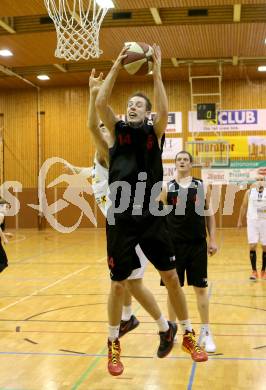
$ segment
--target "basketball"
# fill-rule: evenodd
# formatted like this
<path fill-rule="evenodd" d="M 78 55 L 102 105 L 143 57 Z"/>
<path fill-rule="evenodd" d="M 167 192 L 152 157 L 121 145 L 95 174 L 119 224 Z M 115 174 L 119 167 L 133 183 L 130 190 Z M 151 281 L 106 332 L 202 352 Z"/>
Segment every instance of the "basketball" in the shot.
<path fill-rule="evenodd" d="M 153 48 L 149 45 L 142 42 L 126 42 L 125 45 L 129 47 L 125 53 L 127 57 L 123 59 L 122 63 L 124 68 L 129 74 L 134 75 L 146 75 L 152 70 L 153 66 L 153 58 L 152 60 Z"/>

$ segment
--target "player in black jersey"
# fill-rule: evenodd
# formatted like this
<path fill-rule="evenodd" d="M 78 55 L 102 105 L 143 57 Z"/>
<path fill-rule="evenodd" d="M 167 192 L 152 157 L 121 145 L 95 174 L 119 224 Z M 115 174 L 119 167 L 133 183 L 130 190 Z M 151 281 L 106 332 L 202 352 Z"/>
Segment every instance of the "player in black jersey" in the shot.
<path fill-rule="evenodd" d="M 184 286 L 185 271 L 188 285 L 192 285 L 196 294 L 198 308 L 202 323 L 201 328 L 202 342 L 205 346 L 206 352 L 215 352 L 216 348 L 209 327 L 209 302 L 207 290 L 207 254 L 214 255 L 217 250 L 215 234 L 216 235 L 215 218 L 210 209 L 210 201 L 209 190 L 205 199 L 203 183 L 201 180 L 191 177 L 192 157 L 187 151 L 181 151 L 176 156 L 176 177 L 165 186 L 162 192 L 161 199 L 164 204 L 173 206 L 172 210 L 167 216 L 170 232 L 175 249 L 176 263 L 176 267 L 181 286 Z M 174 322 L 176 317 L 168 298 L 168 303 L 169 319 Z M 208 245 L 206 241 L 205 209 L 209 210 L 208 211 L 206 218 L 209 237 Z"/>
<path fill-rule="evenodd" d="M 95 143 L 96 153 L 94 161 L 93 177 L 92 184 L 95 198 L 99 200 L 104 196 L 105 200 L 98 203 L 104 215 L 106 216 L 108 205 L 108 187 L 107 183 L 109 164 L 109 152 L 108 148 L 109 140 L 109 133 L 100 122 L 95 107 L 95 102 L 102 80 L 102 72 L 99 77 L 95 77 L 95 69 L 93 69 L 89 80 L 90 92 L 90 97 L 88 111 L 88 126 L 93 139 Z M 135 249 L 141 264 L 140 268 L 134 270 L 127 279 L 127 288 L 125 289 L 124 296 L 122 316 L 122 320 L 120 324 L 119 337 L 134 329 L 138 326 L 139 322 L 132 312 L 131 305 L 131 293 L 156 322 L 158 327 L 159 332 L 166 333 L 169 328 L 168 322 L 162 314 L 155 298 L 147 287 L 143 284 L 143 276 L 148 261 L 142 252 L 139 244 Z M 162 356 L 166 351 L 161 351 Z M 85 168 L 85 172 L 89 170 Z"/>
<path fill-rule="evenodd" d="M 113 375 L 120 375 L 123 371 L 123 365 L 120 359 L 120 344 L 118 338 L 110 337 L 110 329 L 114 328 L 118 330 L 121 317 L 125 280 L 135 268 L 139 268 L 139 262 L 134 249 L 136 244 L 140 245 L 144 253 L 158 270 L 168 290 L 176 315 L 188 325 L 188 316 L 185 297 L 180 286 L 175 268 L 175 260 L 165 217 L 161 216 L 159 211 L 161 204 L 156 200 L 160 193 L 163 176 L 163 172 L 161 155 L 164 138 L 164 131 L 167 125 L 168 115 L 168 105 L 166 93 L 161 79 L 161 55 L 160 48 L 154 44 L 153 65 L 154 92 L 157 112 L 154 122 L 148 119 L 151 109 L 151 103 L 145 95 L 138 93 L 131 96 L 128 102 L 126 122 L 119 120 L 109 105 L 109 100 L 125 54 L 126 48 L 122 50 L 109 73 L 105 79 L 99 91 L 96 101 L 96 107 L 103 122 L 110 132 L 112 142 L 109 152 L 109 177 L 110 197 L 112 204 L 107 213 L 107 240 L 108 262 L 112 282 L 108 304 L 109 328 L 108 348 L 109 352 L 108 370 Z M 177 329 L 176 325 L 169 323 L 169 328 L 167 332 L 160 333 L 161 340 L 157 355 L 163 357 L 170 352 Z M 189 344 L 193 348 L 187 348 L 191 354 L 193 359 L 199 361 L 207 361 L 207 355 L 196 344 L 191 328 L 187 329 L 182 342 Z"/>

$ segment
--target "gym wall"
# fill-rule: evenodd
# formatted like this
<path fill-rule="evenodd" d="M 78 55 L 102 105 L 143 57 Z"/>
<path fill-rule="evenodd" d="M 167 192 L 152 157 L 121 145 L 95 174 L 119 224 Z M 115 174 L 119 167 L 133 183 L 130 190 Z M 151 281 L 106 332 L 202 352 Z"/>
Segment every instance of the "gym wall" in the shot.
<path fill-rule="evenodd" d="M 7 217 L 7 227 L 49 227 L 48 223 L 40 219 L 37 212 L 26 205 L 30 203 L 38 204 L 37 184 L 38 180 L 38 159 L 40 154 L 42 162 L 51 157 L 60 157 L 77 166 L 92 166 L 95 149 L 87 128 L 88 87 L 84 87 L 54 88 L 42 88 L 40 92 L 40 123 L 41 135 L 38 139 L 37 122 L 37 94 L 35 90 L 28 88 L 17 90 L 5 90 L 0 92 L 0 112 L 3 131 L 2 177 L 4 181 L 18 181 L 22 184 L 23 192 L 16 194 L 21 204 L 20 213 L 15 217 Z M 243 80 L 224 80 L 222 84 L 222 108 L 227 109 L 234 109 L 265 108 L 266 94 L 266 81 L 260 80 L 251 81 Z M 188 81 L 166 81 L 165 85 L 169 101 L 169 111 L 182 111 L 183 132 L 182 136 L 185 143 L 189 135 L 188 128 L 188 112 L 190 108 L 190 87 Z M 153 93 L 153 83 L 151 79 L 145 83 L 117 84 L 113 92 L 111 102 L 113 108 L 116 113 L 124 113 L 126 109 L 127 99 L 134 91 L 141 91 L 151 97 Z M 75 205 L 70 205 L 56 215 L 60 223 L 70 226 L 75 223 L 80 214 L 80 210 Z M 221 218 L 217 216 L 218 225 L 225 227 L 234 227 L 244 192 L 237 193 L 233 215 Z M 63 182 L 47 191 L 47 198 L 50 203 L 62 198 L 67 183 Z M 46 185 L 65 172 L 62 164 L 57 163 L 51 168 L 47 176 Z M 98 227 L 104 227 L 104 220 L 91 195 L 87 194 L 86 198 L 97 216 Z M 211 92 L 215 87 L 213 82 L 199 82 L 199 90 Z M 238 132 L 223 133 L 223 135 L 257 135 L 265 136 L 266 131 L 251 132 L 245 131 L 244 134 Z M 84 216 L 80 227 L 93 227 L 92 223 Z M 194 169 L 193 174 L 199 177 L 201 169 Z"/>

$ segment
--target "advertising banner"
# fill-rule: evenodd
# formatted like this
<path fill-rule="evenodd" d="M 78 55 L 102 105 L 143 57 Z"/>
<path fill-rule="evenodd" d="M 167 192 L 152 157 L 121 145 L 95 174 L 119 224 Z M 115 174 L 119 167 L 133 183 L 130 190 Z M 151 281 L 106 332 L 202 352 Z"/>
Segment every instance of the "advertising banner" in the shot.
<path fill-rule="evenodd" d="M 197 111 L 189 111 L 189 132 L 223 132 L 246 131 L 251 131 L 266 130 L 266 109 L 243 109 L 241 110 L 223 110 L 217 111 L 217 118 L 214 120 L 197 120 Z"/>
<path fill-rule="evenodd" d="M 222 140 L 229 144 L 229 157 L 249 157 L 249 153 L 248 136 L 222 136 Z M 202 156 L 206 155 L 207 156 L 212 156 L 217 157 L 224 153 L 225 156 L 226 151 L 223 144 L 218 145 L 210 144 L 199 144 L 193 154 L 196 156 L 200 154 Z M 188 141 L 194 141 L 192 140 L 201 141 L 213 141 L 213 142 L 217 141 L 217 136 L 201 136 L 196 138 L 188 137 Z M 192 150 L 187 150 L 190 151 Z"/>
<path fill-rule="evenodd" d="M 202 177 L 203 181 L 207 184 L 250 184 L 254 182 L 257 175 L 261 175 L 266 176 L 266 160 L 262 161 L 231 161 L 229 168 L 201 169 Z"/>

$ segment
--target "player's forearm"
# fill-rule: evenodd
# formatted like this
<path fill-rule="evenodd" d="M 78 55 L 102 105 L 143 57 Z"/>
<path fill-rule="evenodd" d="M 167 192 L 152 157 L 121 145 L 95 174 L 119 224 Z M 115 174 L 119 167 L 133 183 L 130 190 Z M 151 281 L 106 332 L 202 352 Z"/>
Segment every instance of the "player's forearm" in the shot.
<path fill-rule="evenodd" d="M 158 138 L 162 136 L 164 133 L 167 126 L 168 118 L 168 101 L 165 89 L 162 81 L 161 74 L 162 73 L 157 73 L 154 77 L 154 95 L 156 110 L 156 114 L 155 131 Z"/>
<path fill-rule="evenodd" d="M 215 216 L 213 215 L 206 217 L 207 221 L 207 228 L 209 236 L 209 237 L 211 240 L 215 240 L 216 238 L 216 225 Z"/>
<path fill-rule="evenodd" d="M 120 67 L 116 65 L 114 65 L 111 69 L 100 88 L 96 99 L 96 108 L 100 110 L 108 105 L 109 100 L 116 80 L 120 69 Z"/>
<path fill-rule="evenodd" d="M 97 90 L 96 92 L 94 91 L 95 92 L 90 92 L 90 97 L 88 109 L 88 126 L 91 132 L 92 131 L 97 131 L 100 121 L 100 119 L 97 111 L 95 107 L 95 104 L 97 96 Z"/>
<path fill-rule="evenodd" d="M 105 159 L 108 154 L 108 147 L 102 136 L 100 132 L 99 123 L 100 125 L 100 119 L 95 106 L 95 103 L 97 95 L 97 91 L 95 92 L 90 92 L 90 99 L 88 111 L 88 126 L 89 130 L 94 142 L 97 151 L 100 157 L 100 159 Z"/>
<path fill-rule="evenodd" d="M 157 114 L 160 117 L 164 117 L 167 121 L 168 113 L 168 101 L 164 85 L 162 80 L 161 73 L 154 75 L 154 96 Z"/>
<path fill-rule="evenodd" d="M 97 95 L 97 93 L 90 93 L 90 100 L 88 114 L 88 127 L 91 135 L 95 144 L 97 152 L 99 150 L 108 150 L 108 147 L 101 134 L 100 131 L 99 124 L 100 126 L 100 120 L 99 116 L 95 107 L 95 103 Z"/>

